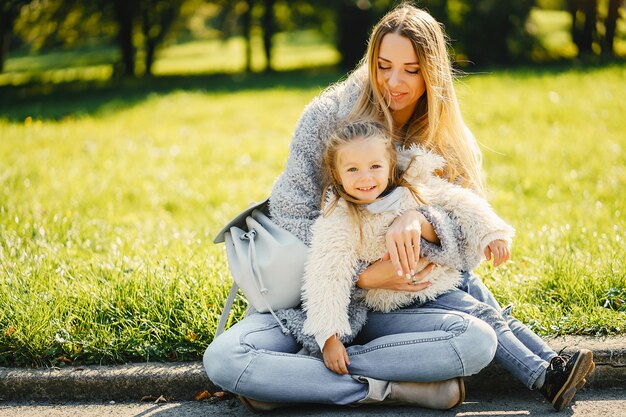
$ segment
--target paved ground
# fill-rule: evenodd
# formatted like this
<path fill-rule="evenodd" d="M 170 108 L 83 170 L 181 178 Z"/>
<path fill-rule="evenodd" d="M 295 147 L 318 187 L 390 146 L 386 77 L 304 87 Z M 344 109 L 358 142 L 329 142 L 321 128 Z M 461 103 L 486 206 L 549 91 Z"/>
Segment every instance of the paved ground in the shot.
<path fill-rule="evenodd" d="M 401 416 L 440 417 L 507 416 L 553 417 L 560 416 L 593 417 L 626 417 L 626 388 L 623 389 L 585 390 L 579 393 L 574 405 L 569 409 L 557 414 L 541 397 L 532 392 L 522 390 L 514 394 L 495 393 L 480 393 L 469 396 L 464 404 L 452 411 L 436 411 L 405 407 L 379 407 L 373 406 L 356 408 L 317 406 L 300 406 L 278 410 L 264 414 L 270 416 L 318 416 L 329 417 L 348 416 L 353 417 L 370 416 L 381 416 L 392 417 Z M 135 402 L 118 403 L 102 402 L 71 402 L 59 403 L 37 402 L 16 403 L 12 402 L 0 402 L 0 417 L 63 417 L 70 416 L 93 417 L 98 416 L 121 417 L 205 417 L 249 416 L 259 415 L 246 410 L 237 400 L 227 400 L 212 404 L 204 401 L 198 402 L 174 402 L 159 404 Z"/>

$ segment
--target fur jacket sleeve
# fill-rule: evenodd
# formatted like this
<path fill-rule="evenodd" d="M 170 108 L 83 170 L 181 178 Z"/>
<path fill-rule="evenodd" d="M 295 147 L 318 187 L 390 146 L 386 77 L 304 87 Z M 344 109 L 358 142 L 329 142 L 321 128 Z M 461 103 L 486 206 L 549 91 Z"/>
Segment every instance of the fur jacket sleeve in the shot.
<path fill-rule="evenodd" d="M 321 349 L 328 338 L 336 333 L 342 339 L 352 334 L 347 312 L 351 297 L 354 284 L 353 276 L 359 264 L 358 251 L 358 245 L 360 238 L 358 226 L 351 221 L 347 213 L 347 207 L 341 203 L 327 216 L 320 216 L 315 222 L 312 229 L 313 235 L 303 278 L 302 295 L 302 305 L 307 317 L 303 329 L 304 333 L 315 337 L 317 343 Z"/>
<path fill-rule="evenodd" d="M 442 157 L 433 153 L 429 152 L 418 146 L 413 147 L 400 151 L 398 159 L 398 163 L 401 168 L 408 165 L 403 176 L 415 185 L 428 205 L 442 209 L 458 227 L 458 232 L 456 236 L 456 245 L 461 256 L 457 258 L 462 262 L 453 266 L 462 271 L 468 271 L 476 267 L 484 258 L 484 251 L 488 244 L 494 240 L 500 239 L 505 241 L 510 246 L 515 233 L 514 229 L 498 216 L 488 202 L 471 190 L 451 183 L 444 179 L 434 175 L 435 171 L 444 166 L 444 161 Z M 431 220 L 428 213 L 424 213 L 427 219 Z M 430 223 L 436 225 L 436 220 Z"/>

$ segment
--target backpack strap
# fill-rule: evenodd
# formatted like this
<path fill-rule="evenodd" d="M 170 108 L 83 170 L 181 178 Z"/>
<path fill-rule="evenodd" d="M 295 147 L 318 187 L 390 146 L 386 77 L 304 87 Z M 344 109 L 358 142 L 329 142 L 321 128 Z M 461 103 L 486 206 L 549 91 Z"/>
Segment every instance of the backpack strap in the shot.
<path fill-rule="evenodd" d="M 227 322 L 231 312 L 233 303 L 239 288 L 237 284 L 234 281 L 230 290 L 221 315 L 215 334 L 214 338 L 218 337 L 222 333 L 223 333 Z"/>

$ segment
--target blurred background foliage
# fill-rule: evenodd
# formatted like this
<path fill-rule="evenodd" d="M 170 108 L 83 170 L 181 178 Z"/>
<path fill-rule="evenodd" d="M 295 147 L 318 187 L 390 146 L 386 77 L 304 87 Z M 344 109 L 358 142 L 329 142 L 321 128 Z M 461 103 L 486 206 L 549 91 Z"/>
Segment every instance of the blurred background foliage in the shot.
<path fill-rule="evenodd" d="M 17 84 L 33 80 L 32 74 L 49 68 L 92 67 L 92 72 L 102 78 L 133 77 L 148 77 L 156 73 L 219 72 L 260 72 L 286 69 L 290 47 L 317 47 L 319 53 L 313 53 L 299 66 L 338 65 L 343 69 L 353 68 L 363 54 L 370 29 L 381 16 L 398 2 L 389 0 L 2 0 L 0 8 L 0 74 L 0 85 Z M 564 60 L 601 63 L 626 57 L 626 2 L 622 0 L 425 0 L 414 3 L 427 9 L 444 24 L 451 39 L 452 51 L 458 66 L 497 66 L 534 62 L 541 63 Z M 208 65 L 189 65 L 197 68 L 158 68 L 159 53 L 174 45 L 187 45 L 187 53 Z M 30 57 L 43 55 L 50 59 L 33 61 Z M 239 65 L 227 64 L 235 58 Z"/>

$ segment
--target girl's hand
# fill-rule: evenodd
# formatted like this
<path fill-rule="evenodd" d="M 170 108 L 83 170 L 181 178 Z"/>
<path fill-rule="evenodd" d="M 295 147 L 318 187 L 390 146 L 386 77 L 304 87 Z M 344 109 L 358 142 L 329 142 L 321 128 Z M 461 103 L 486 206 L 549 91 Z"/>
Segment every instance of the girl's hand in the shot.
<path fill-rule="evenodd" d="M 494 240 L 487 245 L 484 252 L 487 260 L 489 260 L 493 257 L 494 267 L 497 267 L 502 264 L 506 262 L 510 259 L 510 251 L 507 244 L 504 240 Z"/>
<path fill-rule="evenodd" d="M 422 233 L 422 222 L 426 222 L 425 216 L 415 210 L 408 210 L 396 218 L 389 228 L 386 234 L 386 243 L 387 249 L 390 255 L 390 259 L 396 270 L 396 274 L 401 277 L 403 276 L 410 280 L 411 276 L 418 270 L 418 266 L 420 250 L 420 240 Z"/>
<path fill-rule="evenodd" d="M 367 289 L 384 289 L 400 291 L 408 291 L 415 292 L 420 291 L 428 287 L 431 283 L 427 279 L 427 275 L 435 265 L 424 259 L 417 263 L 417 269 L 424 268 L 412 277 L 398 276 L 396 267 L 391 263 L 389 252 L 380 260 L 375 262 L 360 274 L 357 284 L 360 288 Z"/>
<path fill-rule="evenodd" d="M 343 375 L 348 374 L 347 366 L 350 365 L 348 354 L 343 344 L 336 335 L 332 335 L 325 343 L 323 349 L 323 358 L 325 366 L 330 370 L 338 374 Z"/>

